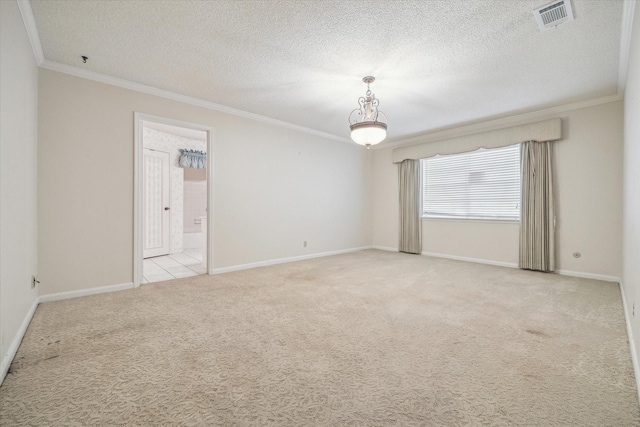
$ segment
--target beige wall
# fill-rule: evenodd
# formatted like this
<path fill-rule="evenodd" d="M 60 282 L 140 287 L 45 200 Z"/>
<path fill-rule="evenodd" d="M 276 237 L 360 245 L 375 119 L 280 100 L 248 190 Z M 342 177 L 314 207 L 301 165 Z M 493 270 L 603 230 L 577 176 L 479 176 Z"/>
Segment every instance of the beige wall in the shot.
<path fill-rule="evenodd" d="M 308 134 L 47 70 L 40 70 L 39 94 L 39 240 L 41 295 L 131 282 L 133 271 L 133 160 L 134 111 L 214 127 L 214 191 L 214 269 L 251 263 L 366 246 L 371 244 L 370 198 L 371 153 L 356 145 L 333 141 Z M 303 249 L 302 240 L 308 241 L 308 247 Z"/>
<path fill-rule="evenodd" d="M 36 197 L 37 169 L 36 156 L 37 134 L 38 71 L 28 37 L 16 2 L 0 1 L 0 215 L 0 383 L 4 377 L 13 352 L 19 344 L 19 331 L 37 297 L 37 289 L 31 290 L 31 278 L 37 271 L 37 209 Z"/>
<path fill-rule="evenodd" d="M 640 295 L 640 9 L 636 6 L 631 43 L 630 60 L 625 95 L 624 138 L 624 164 L 623 227 L 623 263 L 622 284 L 635 343 L 636 354 L 640 353 L 640 315 L 636 317 L 633 309 Z M 636 375 L 640 374 L 637 370 Z"/>
<path fill-rule="evenodd" d="M 399 205 L 398 182 L 398 172 L 397 165 L 392 163 L 392 149 L 378 149 L 373 151 L 373 175 L 372 179 L 373 187 L 373 245 L 381 248 L 397 250 L 399 243 Z"/>
<path fill-rule="evenodd" d="M 563 271 L 615 278 L 621 275 L 621 243 L 622 128 L 623 102 L 615 102 L 539 118 L 538 120 L 559 117 L 563 118 L 563 141 L 557 144 L 555 150 L 557 217 L 557 269 Z M 423 252 L 455 257 L 487 261 L 500 264 L 516 265 L 518 260 L 518 224 L 474 221 L 423 220 Z M 373 245 L 381 247 L 398 248 L 398 212 L 397 167 L 391 163 L 391 149 L 374 150 L 374 219 Z M 581 252 L 582 258 L 573 258 L 573 252 Z"/>

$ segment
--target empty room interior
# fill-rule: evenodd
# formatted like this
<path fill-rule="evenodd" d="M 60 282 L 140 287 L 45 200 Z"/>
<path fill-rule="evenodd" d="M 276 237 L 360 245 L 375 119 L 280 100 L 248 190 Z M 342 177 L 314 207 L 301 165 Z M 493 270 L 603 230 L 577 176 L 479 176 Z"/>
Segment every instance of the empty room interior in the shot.
<path fill-rule="evenodd" d="M 0 425 L 451 426 L 640 426 L 638 397 L 640 321 L 635 315 L 635 302 L 640 303 L 640 11 L 635 0 L 547 0 L 317 1 L 79 1 L 1 0 L 0 5 Z"/>

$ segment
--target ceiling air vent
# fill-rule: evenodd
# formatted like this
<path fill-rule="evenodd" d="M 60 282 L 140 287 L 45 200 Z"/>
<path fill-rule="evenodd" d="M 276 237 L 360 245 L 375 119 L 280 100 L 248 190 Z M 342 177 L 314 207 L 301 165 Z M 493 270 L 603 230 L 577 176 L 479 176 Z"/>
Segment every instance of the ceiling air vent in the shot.
<path fill-rule="evenodd" d="M 571 21 L 574 19 L 570 0 L 558 0 L 560 1 L 555 1 L 533 11 L 536 20 L 541 31 L 545 31 L 549 29 L 555 28 L 559 25 L 565 22 Z"/>

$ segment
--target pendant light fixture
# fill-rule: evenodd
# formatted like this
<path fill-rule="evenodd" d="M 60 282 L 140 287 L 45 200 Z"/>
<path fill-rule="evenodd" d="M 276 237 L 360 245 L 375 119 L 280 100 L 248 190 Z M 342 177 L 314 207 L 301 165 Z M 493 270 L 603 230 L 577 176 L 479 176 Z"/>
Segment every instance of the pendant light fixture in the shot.
<path fill-rule="evenodd" d="M 363 77 L 363 82 L 367 84 L 367 91 L 365 96 L 358 99 L 359 108 L 353 110 L 349 116 L 349 120 L 352 140 L 358 144 L 365 146 L 369 149 L 373 145 L 380 143 L 386 138 L 387 126 L 387 119 L 383 112 L 378 110 L 379 101 L 370 90 L 370 84 L 376 79 L 371 76 Z"/>

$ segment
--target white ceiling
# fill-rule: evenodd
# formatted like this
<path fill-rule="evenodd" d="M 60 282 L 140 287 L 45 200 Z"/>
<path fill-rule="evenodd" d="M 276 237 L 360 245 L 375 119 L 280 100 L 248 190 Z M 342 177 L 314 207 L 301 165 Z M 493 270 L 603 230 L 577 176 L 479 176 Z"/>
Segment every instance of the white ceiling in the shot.
<path fill-rule="evenodd" d="M 618 90 L 623 0 L 571 0 L 576 19 L 547 32 L 540 32 L 531 11 L 549 2 L 545 0 L 313 1 L 281 0 L 249 1 L 64 1 L 30 0 L 45 59 L 223 105 L 339 136 L 349 138 L 347 117 L 367 88 L 360 79 L 368 74 L 377 77 L 372 87 L 389 122 L 389 138 L 393 140 L 444 128 L 523 113 L 616 94 Z M 91 58 L 83 65 L 81 54 Z"/>

